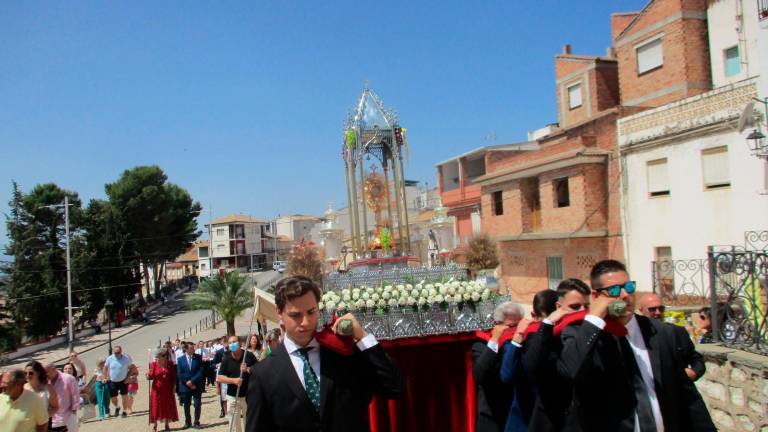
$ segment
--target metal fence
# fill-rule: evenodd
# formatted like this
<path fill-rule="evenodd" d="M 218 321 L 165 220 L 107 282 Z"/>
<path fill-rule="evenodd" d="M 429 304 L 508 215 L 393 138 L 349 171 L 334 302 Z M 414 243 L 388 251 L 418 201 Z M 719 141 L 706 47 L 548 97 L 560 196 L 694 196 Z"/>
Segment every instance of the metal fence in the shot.
<path fill-rule="evenodd" d="M 707 259 L 691 259 L 687 260 L 674 260 L 652 261 L 653 291 L 661 296 L 665 304 L 683 306 L 707 306 L 710 302 L 710 285 L 709 264 Z"/>
<path fill-rule="evenodd" d="M 340 273 L 334 273 L 325 278 L 324 283 L 325 290 L 338 290 L 350 287 L 379 285 L 385 282 L 393 284 L 417 283 L 423 280 L 430 282 L 438 282 L 452 278 L 459 280 L 467 278 L 467 270 L 465 266 L 456 264 L 450 264 L 445 266 L 427 267 L 410 267 L 376 270 L 368 270 Z"/>
<path fill-rule="evenodd" d="M 766 318 L 768 311 L 768 251 L 758 250 L 754 251 L 709 252 L 709 257 L 712 282 L 723 289 L 723 297 L 711 292 L 711 316 L 714 340 L 725 344 L 761 354 L 768 355 L 768 325 Z"/>

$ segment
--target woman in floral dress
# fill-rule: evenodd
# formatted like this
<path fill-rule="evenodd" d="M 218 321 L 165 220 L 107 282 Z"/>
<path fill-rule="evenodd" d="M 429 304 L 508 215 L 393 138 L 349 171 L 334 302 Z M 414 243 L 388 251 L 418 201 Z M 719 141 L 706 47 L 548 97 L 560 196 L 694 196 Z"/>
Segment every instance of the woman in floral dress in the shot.
<path fill-rule="evenodd" d="M 149 421 L 153 424 L 153 431 L 157 432 L 157 422 L 164 421 L 166 431 L 170 430 L 169 423 L 178 421 L 178 413 L 174 394 L 178 379 L 175 366 L 172 362 L 168 360 L 168 352 L 165 350 L 159 350 L 155 352 L 155 360 L 150 365 L 147 374 L 147 379 L 152 381 L 151 388 Z"/>

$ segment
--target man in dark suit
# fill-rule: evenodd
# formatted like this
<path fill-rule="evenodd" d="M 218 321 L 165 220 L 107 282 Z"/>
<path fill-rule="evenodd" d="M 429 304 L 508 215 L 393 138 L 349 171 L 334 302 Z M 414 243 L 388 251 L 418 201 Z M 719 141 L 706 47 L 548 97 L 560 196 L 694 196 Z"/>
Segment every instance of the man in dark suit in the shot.
<path fill-rule="evenodd" d="M 246 430 L 280 432 L 296 431 L 353 432 L 370 430 L 368 407 L 374 393 L 389 398 L 399 397 L 404 387 L 404 381 L 399 371 L 372 335 L 366 333 L 354 316 L 347 314 L 334 324 L 334 333 L 340 320 L 351 320 L 354 345 L 351 355 L 345 355 L 320 344 L 315 336 L 318 323 L 320 291 L 316 284 L 309 279 L 301 276 L 283 278 L 276 286 L 275 303 L 285 330 L 284 342 L 253 370 L 248 385 Z"/>
<path fill-rule="evenodd" d="M 546 290 L 535 295 L 533 307 L 534 311 L 541 320 L 536 332 L 526 337 L 523 347 L 523 368 L 532 378 L 538 393 L 528 426 L 530 431 L 545 432 L 555 432 L 563 429 L 566 413 L 571 402 L 572 385 L 557 374 L 557 363 L 562 350 L 562 346 L 559 336 L 554 335 L 554 327 L 565 315 L 584 310 L 589 306 L 589 296 L 591 291 L 588 285 L 579 279 L 570 278 L 560 282 L 556 291 Z M 543 301 L 536 302 L 541 296 Z"/>
<path fill-rule="evenodd" d="M 500 369 L 503 356 L 501 339 L 505 332 L 514 334 L 514 329 L 523 316 L 523 311 L 517 303 L 505 302 L 496 307 L 494 311 L 494 321 L 495 325 L 488 340 L 475 342 L 472 347 L 473 373 L 476 389 L 476 414 L 475 431 L 480 432 L 497 432 L 504 431 L 507 419 L 514 394 L 512 385 L 503 382 L 500 378 Z"/>
<path fill-rule="evenodd" d="M 564 328 L 561 338 L 563 346 L 557 372 L 573 383 L 573 400 L 570 407 L 570 415 L 564 430 L 592 431 L 641 432 L 662 430 L 666 432 L 685 431 L 716 431 L 714 425 L 700 395 L 692 382 L 685 374 L 679 360 L 674 351 L 675 337 L 673 331 L 662 323 L 635 314 L 635 283 L 631 281 L 624 265 L 615 260 L 605 260 L 596 264 L 591 271 L 592 299 L 589 313 L 582 321 Z M 624 310 L 612 304 L 622 300 L 626 306 Z"/>
<path fill-rule="evenodd" d="M 684 327 L 679 326 L 672 324 L 667 324 L 671 327 L 675 334 L 676 340 L 675 351 L 683 365 L 686 375 L 693 381 L 698 380 L 706 371 L 704 359 L 702 355 L 697 352 L 690 336 Z M 640 302 L 640 313 L 646 317 L 663 321 L 665 308 L 659 296 L 654 293 L 644 295 Z"/>
<path fill-rule="evenodd" d="M 177 358 L 177 371 L 179 380 L 178 391 L 181 403 L 184 409 L 185 419 L 184 429 L 189 428 L 192 424 L 190 412 L 190 404 L 194 402 L 194 427 L 199 430 L 200 426 L 201 397 L 204 383 L 204 371 L 202 357 L 194 353 L 195 347 L 194 343 L 189 342 L 184 345 L 184 354 Z"/>

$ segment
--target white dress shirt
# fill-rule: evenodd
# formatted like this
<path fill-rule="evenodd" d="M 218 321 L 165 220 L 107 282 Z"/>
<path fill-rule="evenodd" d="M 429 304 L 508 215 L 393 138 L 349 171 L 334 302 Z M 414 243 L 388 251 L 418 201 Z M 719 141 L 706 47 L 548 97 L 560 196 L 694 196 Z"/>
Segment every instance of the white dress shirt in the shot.
<path fill-rule="evenodd" d="M 283 343 L 290 357 L 292 364 L 303 387 L 306 389 L 306 385 L 304 381 L 304 364 L 301 355 L 298 351 L 301 347 L 291 340 L 286 333 Z M 308 352 L 308 360 L 317 378 L 319 384 L 321 377 L 320 345 L 314 337 L 306 347 L 313 347 Z M 373 334 L 369 334 L 356 343 L 359 350 L 364 351 L 378 344 L 378 342 Z"/>
<path fill-rule="evenodd" d="M 626 325 L 628 332 L 627 338 L 632 350 L 649 396 L 654 417 L 655 422 L 657 427 L 657 431 L 662 432 L 664 431 L 663 419 L 661 414 L 660 407 L 655 390 L 654 377 L 647 348 L 640 328 L 634 315 Z M 639 423 L 636 419 L 635 430 L 639 431 Z"/>
<path fill-rule="evenodd" d="M 627 339 L 632 350 L 650 399 L 651 407 L 658 432 L 663 432 L 664 428 L 663 419 L 655 389 L 654 378 L 649 356 L 641 330 L 634 315 L 626 325 L 628 333 Z M 603 330 L 605 326 L 605 321 L 601 318 L 593 315 L 586 315 L 584 320 L 593 324 Z M 635 427 L 635 431 L 639 431 L 639 421 L 636 414 Z"/>

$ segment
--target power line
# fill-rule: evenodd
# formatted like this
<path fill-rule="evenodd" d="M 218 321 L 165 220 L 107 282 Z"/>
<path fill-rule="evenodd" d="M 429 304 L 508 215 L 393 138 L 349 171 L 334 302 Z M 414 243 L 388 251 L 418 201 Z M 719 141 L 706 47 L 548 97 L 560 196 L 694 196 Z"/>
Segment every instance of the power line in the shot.
<path fill-rule="evenodd" d="M 131 286 L 142 285 L 142 282 L 135 283 L 117 285 L 97 287 L 95 288 L 90 288 L 75 290 L 72 291 L 73 293 L 90 291 L 123 287 Z M 12 301 L 16 301 L 32 299 L 64 294 L 66 293 L 60 292 L 55 292 L 53 293 L 43 294 L 41 295 L 20 297 L 14 298 L 10 298 L 6 299 L 6 302 Z"/>

